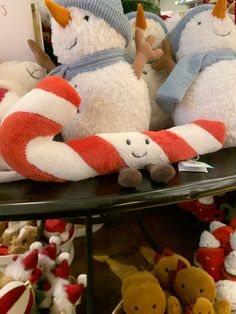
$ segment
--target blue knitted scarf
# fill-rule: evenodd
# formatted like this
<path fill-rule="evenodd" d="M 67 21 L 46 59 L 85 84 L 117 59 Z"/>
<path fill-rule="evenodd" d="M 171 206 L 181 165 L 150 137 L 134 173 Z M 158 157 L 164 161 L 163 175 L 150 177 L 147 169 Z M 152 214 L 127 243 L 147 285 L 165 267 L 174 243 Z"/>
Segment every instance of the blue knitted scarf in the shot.
<path fill-rule="evenodd" d="M 65 65 L 61 65 L 52 70 L 48 75 L 51 76 L 60 76 L 64 78 L 69 81 L 78 74 L 80 74 L 95 71 L 99 69 L 103 68 L 121 61 L 124 61 L 124 50 L 120 48 L 113 48 L 97 52 L 93 54 L 88 55 L 77 60 L 73 64 Z"/>
<path fill-rule="evenodd" d="M 222 60 L 229 60 L 236 59 L 236 54 L 230 50 L 226 49 L 221 49 L 213 52 L 209 52 L 197 54 L 193 54 L 185 57 L 180 60 L 176 65 L 167 79 L 157 92 L 156 101 L 162 110 L 170 113 L 174 111 L 175 105 L 182 101 L 188 89 L 191 85 L 196 77 L 197 77 L 198 73 L 202 71 L 207 67 L 213 64 Z"/>

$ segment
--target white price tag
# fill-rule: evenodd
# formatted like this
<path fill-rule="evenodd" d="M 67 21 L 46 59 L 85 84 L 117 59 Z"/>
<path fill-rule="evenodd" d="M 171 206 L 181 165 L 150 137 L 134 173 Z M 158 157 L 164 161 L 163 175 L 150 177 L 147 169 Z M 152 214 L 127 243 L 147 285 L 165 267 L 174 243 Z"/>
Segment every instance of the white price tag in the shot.
<path fill-rule="evenodd" d="M 193 160 L 189 159 L 189 160 L 182 161 L 178 163 L 178 167 L 179 171 L 186 172 L 199 172 L 208 173 L 208 168 L 212 169 L 215 168 L 206 163 L 197 161 L 198 160 Z"/>

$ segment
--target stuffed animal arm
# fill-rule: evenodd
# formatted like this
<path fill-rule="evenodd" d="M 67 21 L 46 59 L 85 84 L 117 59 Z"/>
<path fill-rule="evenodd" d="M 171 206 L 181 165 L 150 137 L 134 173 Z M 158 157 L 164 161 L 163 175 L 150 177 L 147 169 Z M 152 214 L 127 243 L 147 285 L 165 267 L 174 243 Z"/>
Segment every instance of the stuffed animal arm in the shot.
<path fill-rule="evenodd" d="M 79 139 L 75 139 L 64 143 L 53 141 L 54 136 L 60 132 L 67 124 L 71 122 L 76 114 L 80 104 L 80 98 L 76 91 L 63 79 L 59 77 L 47 77 L 42 81 L 31 91 L 20 99 L 4 118 L 0 130 L 0 146 L 2 155 L 7 164 L 23 176 L 38 181 L 54 181 L 61 182 L 67 180 L 75 181 L 106 174 L 118 172 L 123 167 L 138 169 L 144 168 L 151 164 L 156 164 L 164 166 L 202 154 L 217 151 L 223 146 L 225 135 L 225 128 L 223 123 L 214 121 L 199 120 L 189 124 L 157 132 L 147 131 L 142 133 L 136 132 L 101 134 Z"/>

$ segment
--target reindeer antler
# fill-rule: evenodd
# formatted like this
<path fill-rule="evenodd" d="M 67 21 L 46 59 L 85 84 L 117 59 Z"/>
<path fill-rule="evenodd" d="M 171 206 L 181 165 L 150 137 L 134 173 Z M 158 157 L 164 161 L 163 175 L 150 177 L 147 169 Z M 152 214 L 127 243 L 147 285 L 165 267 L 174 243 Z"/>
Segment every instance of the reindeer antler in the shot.
<path fill-rule="evenodd" d="M 41 67 L 45 68 L 48 72 L 52 71 L 56 66 L 52 61 L 48 55 L 40 48 L 36 42 L 30 39 L 27 41 L 29 46 L 31 50 L 35 56 L 37 61 Z"/>

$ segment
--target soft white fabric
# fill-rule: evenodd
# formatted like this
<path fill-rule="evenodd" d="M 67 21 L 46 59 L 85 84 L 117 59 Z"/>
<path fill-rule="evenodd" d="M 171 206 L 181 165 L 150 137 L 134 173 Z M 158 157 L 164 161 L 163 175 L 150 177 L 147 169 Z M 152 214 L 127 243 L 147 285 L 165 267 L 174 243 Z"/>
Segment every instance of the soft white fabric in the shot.
<path fill-rule="evenodd" d="M 76 75 L 70 83 L 76 88 L 81 97 L 81 104 L 79 112 L 69 126 L 64 129 L 63 134 L 65 140 L 78 137 L 83 137 L 94 134 L 101 133 L 136 131 L 143 131 L 148 129 L 150 120 L 150 103 L 147 86 L 143 80 L 138 80 L 135 75 L 129 64 L 125 62 L 120 62 L 97 71 Z"/>
<path fill-rule="evenodd" d="M 236 96 L 236 91 L 233 87 L 236 80 L 236 60 L 230 61 L 221 61 L 207 68 L 202 72 L 198 76 L 188 91 L 182 102 L 176 106 L 173 116 L 176 125 L 185 124 L 196 119 L 207 119 L 223 121 L 226 126 L 226 141 L 225 146 L 232 146 L 236 145 L 236 118 L 235 114 L 236 110 L 236 103 L 234 100 Z"/>
<path fill-rule="evenodd" d="M 200 237 L 199 247 L 204 248 L 219 248 L 221 246 L 220 242 L 216 239 L 214 235 L 213 235 L 208 231 L 203 231 Z"/>
<path fill-rule="evenodd" d="M 90 54 L 107 49 L 114 48 L 124 48 L 126 43 L 125 40 L 121 34 L 111 27 L 104 20 L 100 19 L 91 13 L 85 10 L 76 8 L 67 8 L 70 10 L 72 19 L 70 23 L 67 27 L 63 28 L 52 18 L 51 20 L 52 26 L 52 41 L 54 52 L 58 59 L 59 63 L 64 64 L 70 64 L 76 61 L 77 59 Z M 84 20 L 84 16 L 89 16 L 89 21 Z"/>
<path fill-rule="evenodd" d="M 226 272 L 232 275 L 236 276 L 236 251 L 234 251 L 230 252 L 225 258 L 224 263 L 225 270 L 228 271 Z"/>
<path fill-rule="evenodd" d="M 216 283 L 216 291 L 217 291 L 216 295 L 216 299 L 219 300 L 224 300 L 228 301 L 231 305 L 231 307 L 232 313 L 236 313 L 233 311 L 236 311 L 236 283 L 235 281 L 225 280 L 221 280 Z"/>
<path fill-rule="evenodd" d="M 175 125 L 185 124 L 196 119 L 204 119 L 221 120 L 226 124 L 227 134 L 227 138 L 225 146 L 232 146 L 236 145 L 236 118 L 235 114 L 236 110 L 236 103 L 235 101 L 236 91 L 234 87 L 236 79 L 236 60 L 231 60 L 227 61 L 221 61 L 210 66 L 200 73 L 189 89 L 181 103 L 177 104 L 173 116 Z M 228 16 L 224 19 L 220 20 L 212 16 L 211 9 L 197 14 L 185 27 L 180 38 L 180 46 L 176 56 L 178 60 L 185 56 L 195 53 L 199 53 L 209 51 L 213 51 L 217 49 L 230 49 L 236 53 L 236 28 L 233 22 Z"/>

